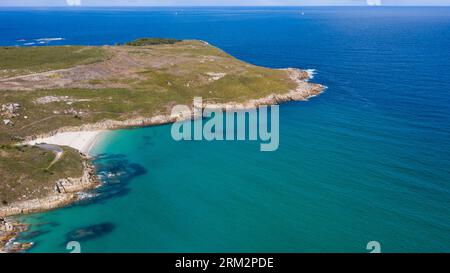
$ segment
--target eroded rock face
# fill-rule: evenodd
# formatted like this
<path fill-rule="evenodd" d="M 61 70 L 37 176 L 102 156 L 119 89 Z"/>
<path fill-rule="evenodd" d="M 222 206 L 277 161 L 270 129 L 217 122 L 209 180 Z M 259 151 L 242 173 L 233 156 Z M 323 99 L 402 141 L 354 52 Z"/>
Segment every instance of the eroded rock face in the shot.
<path fill-rule="evenodd" d="M 5 218 L 9 216 L 28 214 L 52 209 L 65 206 L 79 199 L 77 193 L 81 191 L 91 189 L 100 184 L 96 177 L 94 166 L 86 159 L 83 162 L 83 175 L 78 178 L 68 178 L 59 180 L 55 182 L 55 193 L 44 198 L 35 199 L 13 203 L 6 206 L 0 207 L 0 217 Z M 57 188 L 61 189 L 58 192 Z"/>
<path fill-rule="evenodd" d="M 20 108 L 20 104 L 18 103 L 9 103 L 5 104 L 2 104 L 1 107 L 1 115 L 2 115 L 9 118 L 14 117 L 18 115 L 18 111 Z"/>
<path fill-rule="evenodd" d="M 13 252 L 21 252 L 26 250 L 32 246 L 32 243 L 26 243 L 16 242 L 15 239 L 19 233 L 27 230 L 28 226 L 15 221 L 12 221 L 5 218 L 0 217 L 0 253 Z"/>
<path fill-rule="evenodd" d="M 61 179 L 55 182 L 55 190 L 53 194 L 44 198 L 24 201 L 6 206 L 0 207 L 0 217 L 5 217 L 14 215 L 27 214 L 53 209 L 67 205 L 79 199 L 78 193 L 84 190 L 91 189 L 98 185 L 99 183 L 96 177 L 95 168 L 86 158 L 83 163 L 83 175 L 78 178 L 69 178 Z M 274 94 L 258 99 L 253 99 L 243 103 L 232 102 L 226 103 L 205 103 L 204 107 L 208 107 L 208 109 L 237 110 L 243 110 L 255 108 L 262 105 L 271 105 L 293 100 L 298 101 L 306 100 L 321 93 L 325 88 L 323 85 L 308 83 L 309 76 L 307 72 L 297 69 L 290 68 L 285 70 L 288 72 L 290 78 L 297 83 L 297 87 L 284 94 Z M 137 117 L 123 121 L 113 120 L 106 120 L 91 124 L 86 124 L 79 126 L 61 128 L 50 133 L 28 137 L 26 141 L 52 136 L 59 133 L 75 131 L 85 131 L 104 130 L 166 124 L 195 118 L 194 113 L 195 108 L 189 111 L 172 114 L 163 114 L 150 117 Z M 0 251 L 5 251 L 5 243 L 2 249 L 2 242 L 8 242 L 17 235 L 17 231 L 8 232 L 5 225 L 3 233 L 0 233 Z M 52 97 L 43 99 L 37 103 L 45 103 L 56 100 Z M 16 245 L 14 251 L 28 247 L 28 245 Z M 9 105 L 6 109 L 12 109 Z M 2 236 L 6 238 L 1 241 Z M 62 100 L 69 100 L 67 97 Z M 55 98 L 59 100 L 62 98 Z"/>
<path fill-rule="evenodd" d="M 20 116 L 19 110 L 21 106 L 20 105 L 19 103 L 5 103 L 7 104 L 2 104 L 0 110 L 0 116 L 4 117 L 3 118 L 3 125 L 8 126 L 12 126 L 15 124 L 14 123 L 13 119 L 19 116 Z"/>
<path fill-rule="evenodd" d="M 90 188 L 97 183 L 94 182 L 95 172 L 91 164 L 85 163 L 84 168 L 83 176 L 79 178 L 69 178 L 56 181 L 55 186 L 55 194 L 46 198 L 26 201 L 4 207 L 0 207 L 0 214 L 5 216 L 10 215 L 25 214 L 54 208 L 66 205 L 78 199 L 75 193 Z M 233 102 L 223 103 L 210 103 L 206 102 L 204 106 L 210 109 L 235 110 L 243 110 L 255 108 L 262 105 L 271 105 L 293 100 L 297 101 L 306 100 L 321 93 L 325 87 L 318 84 L 313 84 L 308 82 L 309 76 L 307 72 L 302 70 L 292 68 L 284 69 L 289 75 L 290 79 L 297 83 L 297 87 L 284 94 L 273 94 L 262 98 L 249 100 L 242 103 Z M 28 137 L 25 143 L 32 140 L 49 137 L 59 133 L 75 131 L 89 131 L 115 129 L 131 127 L 138 127 L 171 123 L 195 118 L 195 109 L 192 108 L 188 111 L 172 114 L 163 114 L 150 117 L 137 117 L 123 121 L 117 120 L 104 120 L 100 122 L 89 124 L 84 124 L 80 126 L 64 127 L 49 133 L 45 134 Z M 53 97 L 45 100 L 55 100 Z"/>
<path fill-rule="evenodd" d="M 243 103 L 234 102 L 220 103 L 207 103 L 208 109 L 220 109 L 243 110 L 255 108 L 262 105 L 271 105 L 289 101 L 304 101 L 312 97 L 319 95 L 325 88 L 323 85 L 310 83 L 308 82 L 309 76 L 307 72 L 296 68 L 289 68 L 287 69 L 281 69 L 288 72 L 289 76 L 297 85 L 297 87 L 284 94 L 273 94 L 262 98 L 249 100 Z M 190 119 L 194 118 L 194 112 L 192 108 L 190 112 L 179 113 L 175 115 L 169 114 L 162 114 L 151 117 L 145 117 L 139 116 L 122 121 L 118 120 L 105 120 L 95 123 L 64 127 L 48 133 L 31 136 L 27 138 L 25 142 L 37 139 L 49 137 L 64 132 L 85 131 L 108 130 L 135 127 L 158 125 L 166 124 Z"/>

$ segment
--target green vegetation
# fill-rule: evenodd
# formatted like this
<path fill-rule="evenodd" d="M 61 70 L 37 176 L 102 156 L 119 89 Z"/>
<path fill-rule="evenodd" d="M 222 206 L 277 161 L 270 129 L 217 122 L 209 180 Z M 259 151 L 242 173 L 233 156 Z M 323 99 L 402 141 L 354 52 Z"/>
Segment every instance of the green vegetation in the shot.
<path fill-rule="evenodd" d="M 110 56 L 105 50 L 99 47 L 65 46 L 59 46 L 57 47 L 28 47 L 24 48 L 14 47 L 0 47 L 0 77 L 9 77 L 26 74 L 66 68 L 76 66 L 74 65 L 88 64 L 105 60 Z"/>
<path fill-rule="evenodd" d="M 165 38 L 142 38 L 129 42 L 126 43 L 127 46 L 146 46 L 157 45 L 170 44 L 174 44 L 181 41 L 181 40 Z"/>
<path fill-rule="evenodd" d="M 285 71 L 259 67 L 238 60 L 217 48 L 201 41 L 181 41 L 173 39 L 145 39 L 137 40 L 124 46 L 94 47 L 80 47 L 74 46 L 22 48 L 0 47 L 0 76 L 25 75 L 17 79 L 5 79 L 0 82 L 0 106 L 16 104 L 21 106 L 12 114 L 5 110 L 0 111 L 1 118 L 0 123 L 0 158 L 0 201 L 20 200 L 21 196 L 38 196 L 51 190 L 54 182 L 60 178 L 80 174 L 81 158 L 79 154 L 70 150 L 64 154 L 64 160 L 58 161 L 48 172 L 44 169 L 55 156 L 50 152 L 30 147 L 16 148 L 9 146 L 28 136 L 50 132 L 59 128 L 97 122 L 108 119 L 123 120 L 139 117 L 151 117 L 158 114 L 169 114 L 172 106 L 178 104 L 191 105 L 193 97 L 200 96 L 205 101 L 214 103 L 241 102 L 264 97 L 276 93 L 285 93 L 298 86 Z M 43 71 L 52 71 L 44 74 L 27 74 Z M 5 119 L 10 120 L 10 124 L 4 124 Z"/>
<path fill-rule="evenodd" d="M 82 176 L 82 160 L 79 154 L 76 150 L 70 148 L 64 147 L 64 153 L 59 161 L 48 169 L 47 168 L 56 156 L 53 152 L 41 149 L 35 146 L 12 146 L 4 145 L 0 147 L 0 205 L 6 205 L 14 201 L 27 200 L 46 196 L 53 191 L 55 183 L 58 179 L 72 177 L 76 178 Z"/>
<path fill-rule="evenodd" d="M 206 101 L 221 103 L 233 101 L 242 102 L 251 99 L 264 97 L 274 93 L 285 93 L 296 86 L 285 71 L 259 67 L 242 62 L 216 48 L 199 41 L 184 41 L 171 45 L 159 45 L 143 47 L 126 47 L 128 46 L 102 48 L 92 59 L 120 55 L 120 59 L 112 57 L 108 63 L 96 63 L 94 67 L 85 66 L 85 70 L 78 71 L 72 87 L 67 82 L 75 75 L 61 73 L 53 75 L 48 79 L 44 77 L 41 82 L 48 80 L 49 85 L 61 80 L 67 88 L 49 87 L 37 90 L 25 90 L 17 92 L 1 91 L 0 81 L 0 104 L 20 103 L 19 116 L 13 118 L 14 126 L 0 125 L 0 143 L 13 143 L 27 136 L 49 132 L 65 126 L 75 126 L 87 123 L 93 123 L 106 119 L 123 120 L 139 116 L 150 117 L 157 114 L 170 113 L 170 106 L 177 104 L 190 105 L 194 96 L 200 96 Z M 89 78 L 84 76 L 111 67 L 121 67 L 116 76 L 108 71 L 107 77 Z M 59 97 L 68 97 L 73 101 L 69 104 L 63 100 L 40 104 L 35 101 L 46 96 Z M 76 87 L 81 83 L 88 85 L 89 88 Z M 29 82 L 31 89 L 36 83 L 35 79 Z M 24 86 L 29 83 L 22 80 L 17 83 Z M 46 67 L 53 67 L 57 64 L 48 62 Z M 15 49 L 22 50 L 30 55 L 28 48 Z M 69 50 L 73 47 L 66 47 L 70 53 L 79 50 Z M 52 47 L 47 47 L 46 55 Z M 0 55 L 5 54 L 0 48 Z M 41 51 L 34 51 L 37 56 Z M 31 59 L 39 58 L 33 55 Z"/>

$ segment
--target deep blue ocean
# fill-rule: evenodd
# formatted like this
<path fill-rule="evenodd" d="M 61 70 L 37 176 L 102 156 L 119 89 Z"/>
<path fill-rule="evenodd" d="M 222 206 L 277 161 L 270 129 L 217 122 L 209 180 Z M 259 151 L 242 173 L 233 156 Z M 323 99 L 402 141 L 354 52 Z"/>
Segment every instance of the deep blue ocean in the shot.
<path fill-rule="evenodd" d="M 169 126 L 116 131 L 106 134 L 92 152 L 98 156 L 95 162 L 105 184 L 98 197 L 70 207 L 27 217 L 23 220 L 32 224 L 28 239 L 36 243 L 30 252 L 67 252 L 65 245 L 81 227 L 93 233 L 80 243 L 84 252 L 366 252 L 367 241 L 379 241 L 382 252 L 450 252 L 450 8 L 342 7 L 283 8 L 279 7 L 205 8 L 27 9 L 0 9 L 0 45 L 59 45 L 66 44 L 97 45 L 121 43 L 140 37 L 166 37 L 204 40 L 245 61 L 258 65 L 276 68 L 293 67 L 317 70 L 314 81 L 329 87 L 324 93 L 306 102 L 293 102 L 280 105 L 280 148 L 275 152 L 260 153 L 258 143 L 242 141 L 214 142 L 176 142 L 171 138 Z M 39 44 L 40 38 L 64 38 Z"/>

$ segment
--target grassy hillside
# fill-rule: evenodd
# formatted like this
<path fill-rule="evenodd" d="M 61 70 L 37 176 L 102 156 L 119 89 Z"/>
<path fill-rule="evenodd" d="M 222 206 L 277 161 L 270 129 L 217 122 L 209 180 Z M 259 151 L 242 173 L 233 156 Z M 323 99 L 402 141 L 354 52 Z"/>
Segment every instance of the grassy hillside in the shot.
<path fill-rule="evenodd" d="M 178 104 L 191 104 L 194 96 L 201 96 L 205 101 L 222 103 L 229 102 L 242 102 L 251 99 L 262 98 L 274 93 L 285 93 L 298 86 L 285 71 L 259 67 L 238 60 L 219 49 L 201 41 L 181 41 L 169 39 L 140 39 L 127 46 L 84 47 L 76 46 L 16 48 L 0 47 L 0 173 L 0 201 L 10 202 L 47 193 L 56 179 L 81 172 L 81 156 L 72 150 L 65 153 L 65 159 L 52 167 L 50 172 L 45 171 L 45 166 L 52 160 L 54 155 L 38 148 L 13 148 L 9 146 L 28 136 L 44 133 L 63 127 L 97 122 L 105 119 L 124 120 L 139 116 L 151 117 L 157 114 L 170 113 L 171 106 Z M 317 89 L 316 85 L 304 83 L 308 88 Z"/>
<path fill-rule="evenodd" d="M 163 38 L 142 38 L 129 42 L 127 42 L 126 45 L 131 46 L 146 46 L 153 45 L 170 44 L 174 44 L 181 41 L 182 40 Z"/>
<path fill-rule="evenodd" d="M 41 149 L 35 146 L 14 147 L 8 146 L 2 146 L 0 149 L 0 206 L 8 204 L 15 201 L 27 200 L 45 196 L 53 191 L 55 183 L 58 179 L 70 177 L 80 177 L 82 173 L 82 160 L 78 152 L 70 148 L 64 148 L 64 153 L 61 159 L 49 168 L 48 167 L 55 157 L 55 154 L 49 151 Z"/>
<path fill-rule="evenodd" d="M 259 67 L 242 62 L 216 48 L 199 41 L 184 41 L 179 43 L 139 47 L 129 46 L 95 48 L 59 47 L 0 49 L 0 55 L 9 56 L 7 52 L 13 51 L 16 56 L 21 51 L 31 59 L 30 66 L 25 65 L 25 60 L 18 61 L 14 64 L 10 60 L 2 67 L 13 67 L 38 71 L 53 68 L 67 67 L 70 63 L 84 63 L 109 57 L 108 61 L 77 67 L 72 71 L 56 72 L 51 74 L 37 75 L 4 82 L 0 81 L 0 104 L 16 103 L 21 105 L 17 112 L 18 116 L 12 118 L 13 126 L 0 125 L 0 143 L 12 143 L 24 137 L 39 133 L 45 133 L 64 126 L 92 123 L 106 119 L 122 120 L 138 116 L 150 117 L 156 114 L 170 112 L 170 106 L 177 104 L 191 104 L 193 96 L 199 96 L 212 102 L 240 102 L 255 98 L 260 98 L 273 93 L 285 93 L 296 86 L 285 71 Z M 63 54 L 60 50 L 74 54 L 61 60 L 55 56 Z M 38 103 L 39 100 L 48 97 L 60 98 L 46 103 Z M 8 85 L 14 87 L 26 87 L 25 90 L 7 91 Z M 53 85 L 59 82 L 63 83 L 64 88 Z M 48 59 L 43 58 L 41 54 L 52 56 Z M 39 62 L 41 58 L 47 61 Z M 40 85 L 40 89 L 33 89 Z"/>
<path fill-rule="evenodd" d="M 16 76 L 36 72 L 41 72 L 71 67 L 76 65 L 93 63 L 107 59 L 108 55 L 104 49 L 91 47 L 63 46 L 57 47 L 28 47 L 24 48 L 14 47 L 0 47 L 0 78 Z"/>

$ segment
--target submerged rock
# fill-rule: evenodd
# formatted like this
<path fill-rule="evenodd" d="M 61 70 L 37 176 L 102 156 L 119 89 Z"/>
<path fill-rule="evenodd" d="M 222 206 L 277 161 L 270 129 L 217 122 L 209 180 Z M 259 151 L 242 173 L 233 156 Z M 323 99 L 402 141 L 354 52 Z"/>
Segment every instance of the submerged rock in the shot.
<path fill-rule="evenodd" d="M 113 231 L 115 227 L 116 226 L 112 223 L 104 222 L 106 223 L 102 223 L 85 227 L 79 228 L 67 233 L 66 238 L 67 241 L 85 241 L 93 239 L 99 237 L 103 236 Z"/>

